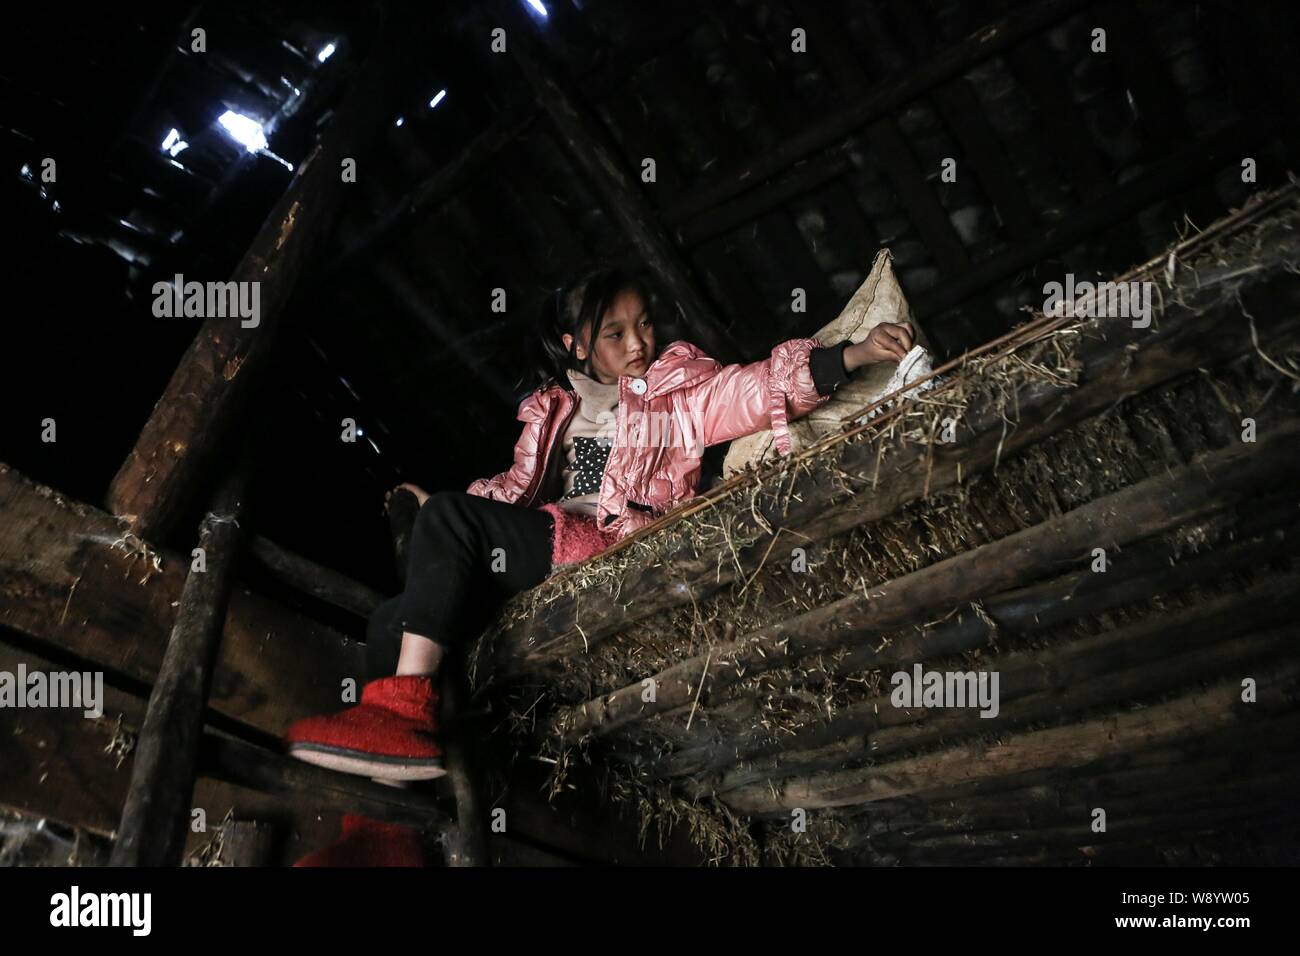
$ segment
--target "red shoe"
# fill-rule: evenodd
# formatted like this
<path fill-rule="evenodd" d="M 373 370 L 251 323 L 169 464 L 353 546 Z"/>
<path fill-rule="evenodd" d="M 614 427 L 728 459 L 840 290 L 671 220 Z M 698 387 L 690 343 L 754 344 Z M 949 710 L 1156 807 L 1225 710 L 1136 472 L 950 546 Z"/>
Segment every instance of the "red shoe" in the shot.
<path fill-rule="evenodd" d="M 361 703 L 337 714 L 306 718 L 293 723 L 285 734 L 290 756 L 325 768 L 387 780 L 424 780 L 444 776 L 443 752 L 436 738 L 439 697 L 429 676 L 394 676 L 372 681 L 363 687 Z"/>
<path fill-rule="evenodd" d="M 424 848 L 418 832 L 408 827 L 373 820 L 356 815 L 349 814 L 342 817 L 342 835 L 333 844 L 308 854 L 294 863 L 295 867 L 426 867 Z"/>

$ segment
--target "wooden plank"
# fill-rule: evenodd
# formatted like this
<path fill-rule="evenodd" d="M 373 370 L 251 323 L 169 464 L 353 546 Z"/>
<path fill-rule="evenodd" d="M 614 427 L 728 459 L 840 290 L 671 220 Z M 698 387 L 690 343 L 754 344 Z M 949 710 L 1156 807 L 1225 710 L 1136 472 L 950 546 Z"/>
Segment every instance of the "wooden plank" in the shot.
<path fill-rule="evenodd" d="M 1276 522 L 1283 537 L 1277 541 L 1271 531 L 1252 536 L 1250 512 L 1233 529 L 1234 544 L 1189 559 L 1175 560 L 1171 549 L 1165 542 L 1146 542 L 1124 549 L 1124 578 L 1116 582 L 1090 572 L 1075 572 L 980 600 L 992 625 L 976 615 L 960 615 L 905 639 L 895 639 L 892 649 L 900 658 L 931 659 L 985 647 L 997 632 L 1019 638 L 1041 633 L 1077 619 L 1141 601 L 1144 596 L 1165 594 L 1250 568 L 1257 568 L 1298 549 L 1293 515 L 1295 504 L 1289 502 L 1284 509 L 1269 509 L 1269 524 Z M 882 715 L 867 705 L 852 705 L 824 723 L 798 730 L 790 738 L 775 745 L 761 726 L 724 739 L 703 733 L 674 737 L 678 751 L 649 770 L 652 779 L 688 775 L 708 786 L 706 774 L 782 750 L 809 750 L 886 723 L 906 722 L 904 715 Z M 812 688 L 871 668 L 878 657 L 872 647 L 856 647 L 830 667 L 802 669 L 796 686 Z M 647 723 L 651 728 L 672 715 L 668 714 Z"/>
<path fill-rule="evenodd" d="M 1276 594 L 1266 593 L 1267 608 L 1251 604 L 1249 598 L 1214 602 L 1201 613 L 1196 605 L 1162 621 L 1159 614 L 1133 625 L 1069 643 L 1039 660 L 1025 653 L 998 655 L 992 665 L 1000 673 L 998 726 L 1000 732 L 1046 723 L 1060 723 L 1093 710 L 1158 697 L 1189 683 L 1243 668 L 1291 648 L 1298 631 L 1285 620 L 1296 611 L 1294 601 L 1286 608 Z M 974 712 L 933 715 L 912 711 L 910 720 L 872 722 L 872 716 L 898 714 L 886 694 L 853 708 L 858 729 L 845 733 L 847 720 L 827 739 L 807 747 L 799 735 L 783 743 L 781 750 L 743 763 L 733 758 L 728 769 L 712 782 L 692 779 L 690 789 L 721 792 L 765 779 L 843 766 L 846 762 L 877 761 L 984 733 L 988 724 Z M 1294 586 L 1299 583 L 1294 576 L 1270 578 L 1270 582 Z M 900 657 L 895 667 L 905 670 L 913 663 Z"/>
<path fill-rule="evenodd" d="M 259 283 L 259 324 L 245 329 L 239 317 L 207 317 L 174 373 L 127 458 L 112 481 L 106 498 L 110 511 L 126 518 L 137 535 L 147 538 L 166 536 L 185 507 L 202 491 L 203 478 L 219 454 L 261 375 L 260 371 L 279 333 L 291 321 L 289 307 L 294 289 L 311 268 L 324 243 L 346 191 L 337 178 L 342 156 L 360 156 L 387 114 L 384 108 L 384 57 L 363 67 L 323 139 L 299 166 L 288 189 L 272 211 L 230 280 Z"/>
<path fill-rule="evenodd" d="M 0 463 L 0 622 L 110 673 L 147 685 L 157 676 L 190 559 L 155 549 L 126 533 L 117 520 L 86 504 L 69 500 Z M 342 679 L 364 677 L 364 646 L 302 615 L 240 588 L 232 594 L 220 660 L 213 678 L 211 709 L 251 727 L 277 735 L 299 716 L 340 709 Z M 154 569 L 152 555 L 157 555 L 162 569 Z"/>

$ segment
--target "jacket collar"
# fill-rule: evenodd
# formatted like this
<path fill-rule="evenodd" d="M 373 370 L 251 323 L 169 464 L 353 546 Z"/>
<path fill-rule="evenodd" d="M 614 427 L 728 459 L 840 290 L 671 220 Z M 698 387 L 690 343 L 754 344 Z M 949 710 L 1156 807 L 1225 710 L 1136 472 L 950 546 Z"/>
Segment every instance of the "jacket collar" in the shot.
<path fill-rule="evenodd" d="M 647 400 L 681 389 L 696 385 L 715 375 L 720 367 L 719 363 L 694 345 L 684 340 L 677 340 L 665 347 L 651 364 L 643 377 L 648 387 L 643 398 Z M 554 384 L 542 394 L 548 406 L 553 402 L 559 392 L 565 391 L 560 385 Z"/>

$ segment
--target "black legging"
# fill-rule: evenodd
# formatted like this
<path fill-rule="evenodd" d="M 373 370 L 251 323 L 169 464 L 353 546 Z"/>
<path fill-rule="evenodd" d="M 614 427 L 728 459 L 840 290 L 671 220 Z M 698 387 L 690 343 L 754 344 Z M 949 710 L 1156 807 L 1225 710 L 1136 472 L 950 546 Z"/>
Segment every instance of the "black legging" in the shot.
<path fill-rule="evenodd" d="M 418 512 L 409 545 L 406 584 L 403 593 L 380 604 L 369 618 L 367 633 L 367 667 L 369 681 L 395 674 L 404 630 L 424 636 L 447 647 L 463 645 L 481 634 L 506 598 L 545 580 L 551 567 L 553 519 L 549 513 L 461 492 L 447 491 L 432 494 Z"/>

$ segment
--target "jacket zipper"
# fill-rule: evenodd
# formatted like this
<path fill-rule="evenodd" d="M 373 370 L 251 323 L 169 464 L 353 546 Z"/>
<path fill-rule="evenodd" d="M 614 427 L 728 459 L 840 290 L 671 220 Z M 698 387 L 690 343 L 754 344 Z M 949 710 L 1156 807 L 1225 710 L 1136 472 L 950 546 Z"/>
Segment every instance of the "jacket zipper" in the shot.
<path fill-rule="evenodd" d="M 558 431 L 554 429 L 548 438 L 541 465 L 535 473 L 531 482 L 525 507 L 531 507 L 534 499 L 547 475 L 552 450 L 554 443 L 554 436 L 567 425 L 576 410 L 578 402 L 570 397 L 571 406 Z"/>

